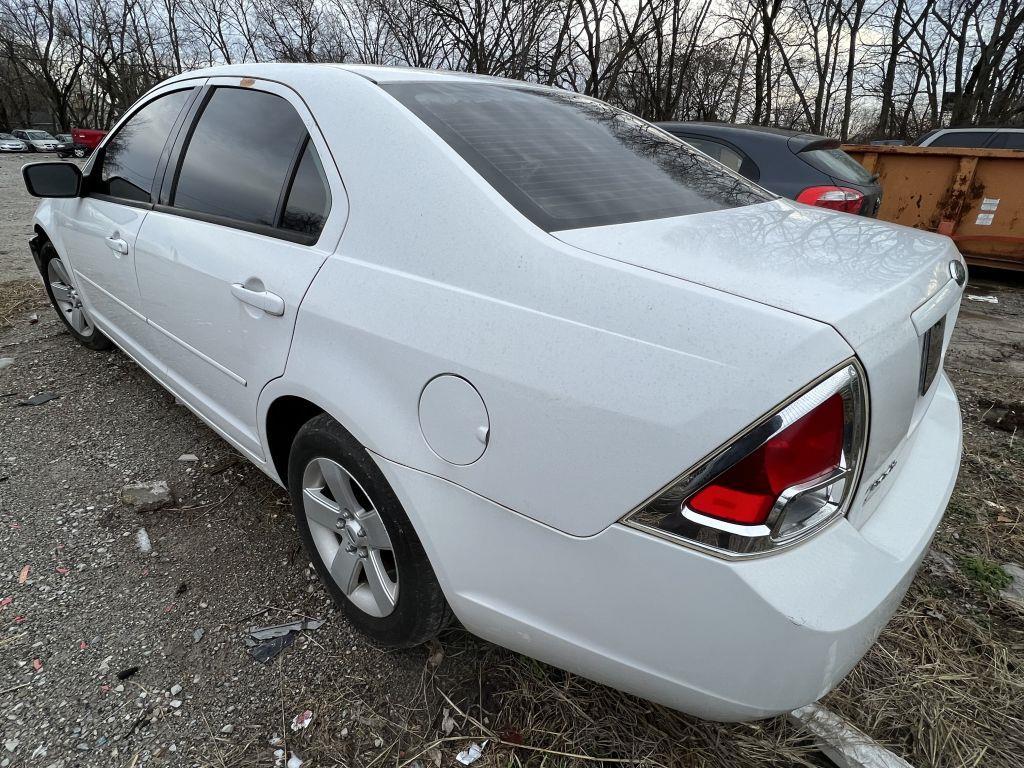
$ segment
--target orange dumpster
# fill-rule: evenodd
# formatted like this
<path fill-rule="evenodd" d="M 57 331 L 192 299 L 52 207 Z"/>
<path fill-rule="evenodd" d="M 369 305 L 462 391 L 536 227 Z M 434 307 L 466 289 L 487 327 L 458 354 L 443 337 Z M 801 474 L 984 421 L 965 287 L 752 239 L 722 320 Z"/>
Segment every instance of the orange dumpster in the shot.
<path fill-rule="evenodd" d="M 947 235 L 954 239 L 969 263 L 1024 271 L 1024 152 L 1010 150 L 874 145 L 844 145 L 842 149 L 859 161 L 869 172 L 878 174 L 883 191 L 882 203 L 877 215 L 880 219 Z"/>

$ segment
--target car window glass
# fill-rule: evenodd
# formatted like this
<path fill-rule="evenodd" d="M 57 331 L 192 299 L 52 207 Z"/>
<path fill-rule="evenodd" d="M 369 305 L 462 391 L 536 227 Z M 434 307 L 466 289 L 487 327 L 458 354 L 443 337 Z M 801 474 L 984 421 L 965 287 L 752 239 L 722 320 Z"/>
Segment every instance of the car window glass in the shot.
<path fill-rule="evenodd" d="M 803 151 L 798 153 L 798 157 L 804 160 L 820 171 L 838 180 L 861 184 L 871 183 L 873 178 L 871 174 L 866 171 L 862 165 L 841 149 L 834 148 Z"/>
<path fill-rule="evenodd" d="M 302 120 L 288 101 L 276 95 L 260 91 L 226 87 L 215 89 L 204 109 L 186 148 L 176 185 L 172 204 L 176 207 L 258 225 L 275 226 L 278 202 L 301 144 L 305 140 L 306 131 Z"/>
<path fill-rule="evenodd" d="M 738 153 L 727 146 L 706 138 L 688 137 L 683 137 L 686 142 L 713 158 L 727 167 L 734 171 L 739 172 L 743 161 L 743 156 Z"/>
<path fill-rule="evenodd" d="M 93 190 L 99 193 L 134 201 L 149 202 L 159 158 L 169 134 L 191 91 L 187 89 L 164 95 L 147 104 L 127 121 L 107 143 L 104 148 L 99 178 Z"/>
<path fill-rule="evenodd" d="M 997 134 L 989 146 L 991 148 L 1024 150 L 1024 132 L 1006 132 Z"/>
<path fill-rule="evenodd" d="M 961 131 L 944 133 L 938 136 L 927 145 L 933 147 L 984 147 L 992 132 L 984 131 Z"/>
<path fill-rule="evenodd" d="M 308 141 L 291 186 L 281 221 L 282 228 L 318 237 L 326 220 L 330 203 L 330 198 L 327 180 L 317 153 L 311 141 Z"/>
<path fill-rule="evenodd" d="M 468 83 L 405 83 L 392 83 L 384 87 L 431 128 L 505 198 L 534 223 L 549 231 L 654 219 L 753 204 L 774 198 L 635 116 L 600 102 L 572 93 L 540 88 Z"/>

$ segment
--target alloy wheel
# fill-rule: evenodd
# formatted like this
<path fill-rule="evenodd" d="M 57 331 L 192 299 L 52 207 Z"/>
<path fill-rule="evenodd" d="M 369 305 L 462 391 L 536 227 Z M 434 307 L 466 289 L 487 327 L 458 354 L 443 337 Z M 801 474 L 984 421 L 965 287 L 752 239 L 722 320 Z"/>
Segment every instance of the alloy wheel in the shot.
<path fill-rule="evenodd" d="M 375 618 L 387 616 L 394 611 L 398 597 L 398 571 L 392 542 L 376 506 L 356 479 L 341 464 L 320 456 L 311 460 L 304 469 L 302 484 L 303 509 L 317 550 L 337 586 L 356 607 Z"/>
<path fill-rule="evenodd" d="M 77 293 L 60 258 L 52 258 L 47 265 L 47 280 L 50 286 L 55 303 L 73 330 L 82 336 L 88 336 L 93 332 L 93 327 Z"/>

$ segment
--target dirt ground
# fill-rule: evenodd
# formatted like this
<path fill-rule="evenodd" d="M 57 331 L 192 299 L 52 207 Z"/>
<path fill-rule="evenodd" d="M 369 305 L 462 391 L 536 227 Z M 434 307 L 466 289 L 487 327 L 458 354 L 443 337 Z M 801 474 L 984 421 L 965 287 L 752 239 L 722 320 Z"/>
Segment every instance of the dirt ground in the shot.
<path fill-rule="evenodd" d="M 0 157 L 0 358 L 14 358 L 0 373 L 0 766 L 274 766 L 295 755 L 307 766 L 452 767 L 459 751 L 488 739 L 477 768 L 512 765 L 823 766 L 805 735 L 783 719 L 729 726 L 698 721 L 510 653 L 453 628 L 428 648 L 383 652 L 357 636 L 320 589 L 299 546 L 286 496 L 119 352 L 95 353 L 76 344 L 48 308 L 26 247 L 32 203 L 20 187 L 20 158 Z M 960 394 L 965 420 L 965 452 L 959 485 L 934 547 L 894 621 L 846 681 L 823 701 L 916 766 L 1024 766 L 1024 608 L 1001 593 L 1010 585 L 1001 563 L 1024 563 L 1024 435 L 1014 434 L 1000 402 L 1020 401 L 1024 392 L 1024 281 L 1020 277 L 974 273 L 967 294 L 996 297 L 998 303 L 965 301 L 947 365 Z M 288 622 L 306 616 L 325 620 L 264 665 L 251 658 L 244 640 L 246 628 Z M 139 513 L 124 506 L 118 496 L 126 482 L 167 481 L 176 501 L 158 511 Z M 307 728 L 292 730 L 292 719 L 307 709 L 314 715 Z M 42 392 L 58 396 L 36 407 L 16 404 Z M 140 550 L 140 528 L 145 530 L 152 551 Z"/>

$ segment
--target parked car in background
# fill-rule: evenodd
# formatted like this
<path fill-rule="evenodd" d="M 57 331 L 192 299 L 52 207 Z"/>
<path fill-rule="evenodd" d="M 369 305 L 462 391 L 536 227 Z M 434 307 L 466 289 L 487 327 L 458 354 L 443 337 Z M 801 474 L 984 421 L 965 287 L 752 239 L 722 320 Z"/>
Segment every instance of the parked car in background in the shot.
<path fill-rule="evenodd" d="M 23 152 L 27 151 L 27 146 L 22 140 L 9 133 L 0 133 L 0 152 Z"/>
<path fill-rule="evenodd" d="M 79 128 L 72 128 L 71 136 L 73 145 L 71 153 L 73 156 L 81 158 L 89 155 L 103 139 L 107 132 L 102 130 Z"/>
<path fill-rule="evenodd" d="M 665 122 L 657 124 L 660 128 L 690 144 L 735 171 L 776 193 L 802 203 L 865 216 L 875 216 L 881 203 L 882 189 L 875 177 L 865 171 L 863 167 L 840 149 L 840 142 L 836 139 L 784 129 L 710 122 Z"/>
<path fill-rule="evenodd" d="M 703 717 L 728 720 L 762 718 L 818 700 L 856 664 L 895 611 L 927 550 L 953 490 L 962 449 L 958 400 L 941 366 L 968 274 L 951 238 L 780 199 L 633 115 L 580 94 L 495 78 L 361 65 L 240 64 L 179 75 L 149 92 L 129 110 L 85 165 L 53 161 L 24 167 L 27 189 L 40 198 L 30 247 L 55 310 L 75 339 L 93 350 L 116 344 L 268 476 L 288 488 L 300 537 L 313 566 L 350 623 L 383 645 L 410 646 L 435 636 L 454 614 L 468 630 L 533 657 Z"/>
<path fill-rule="evenodd" d="M 74 146 L 72 138 L 70 134 L 63 133 L 61 134 L 56 134 L 55 137 L 58 142 L 56 149 L 57 154 L 62 157 L 68 157 L 73 155 Z"/>
<path fill-rule="evenodd" d="M 56 150 L 59 143 L 57 139 L 48 132 L 34 129 L 17 129 L 12 132 L 14 136 L 22 140 L 26 144 L 28 152 L 51 152 Z"/>
<path fill-rule="evenodd" d="M 1024 128 L 947 128 L 930 131 L 919 138 L 913 145 L 927 147 L 974 148 L 1024 150 Z"/>

